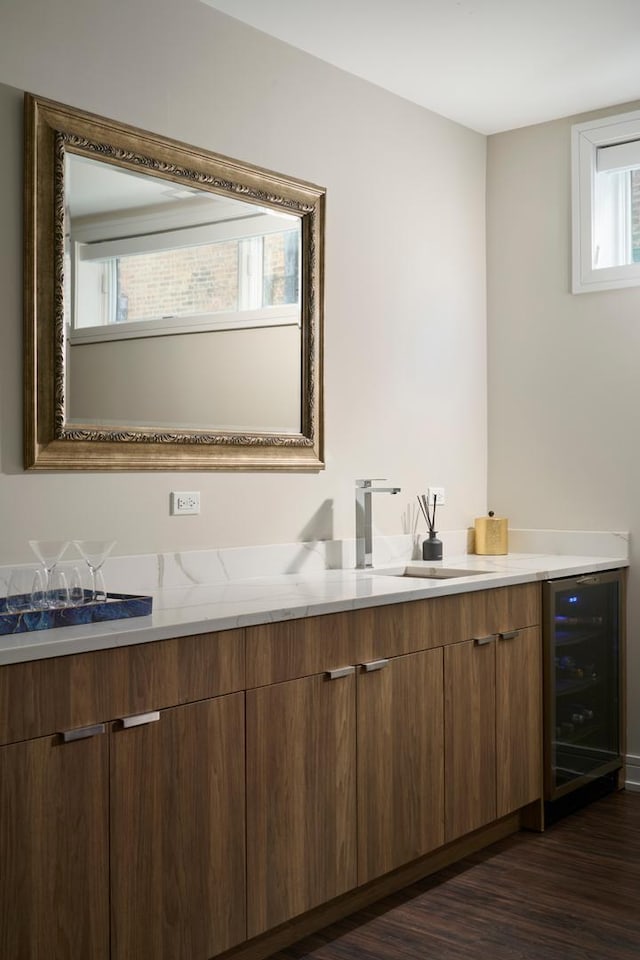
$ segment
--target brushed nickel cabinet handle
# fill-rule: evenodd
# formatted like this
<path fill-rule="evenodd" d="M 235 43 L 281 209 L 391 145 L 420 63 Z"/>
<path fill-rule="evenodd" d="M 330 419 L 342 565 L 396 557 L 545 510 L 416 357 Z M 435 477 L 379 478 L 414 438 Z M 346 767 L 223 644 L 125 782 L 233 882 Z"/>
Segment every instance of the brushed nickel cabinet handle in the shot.
<path fill-rule="evenodd" d="M 326 671 L 325 674 L 326 677 L 331 680 L 337 679 L 351 675 L 355 673 L 355 666 L 351 665 Z"/>
<path fill-rule="evenodd" d="M 596 583 L 600 581 L 600 577 L 596 575 L 586 575 L 576 578 L 575 582 L 578 584 Z"/>
<path fill-rule="evenodd" d="M 65 731 L 62 732 L 63 742 L 67 743 L 96 736 L 105 733 L 106 727 L 104 723 L 100 723 L 88 726 Z"/>
<path fill-rule="evenodd" d="M 498 637 L 502 640 L 509 640 L 514 639 L 519 635 L 520 631 L 518 629 L 510 631 L 501 632 Z"/>
<path fill-rule="evenodd" d="M 154 711 L 143 714 L 122 718 L 122 724 L 125 729 L 139 726 L 159 721 L 160 719 L 160 711 Z"/>
<path fill-rule="evenodd" d="M 474 643 L 479 646 L 486 645 L 492 642 L 496 639 L 496 635 L 492 634 L 484 637 L 478 637 L 474 638 Z"/>
<path fill-rule="evenodd" d="M 364 671 L 365 672 L 372 672 L 380 670 L 387 666 L 389 663 L 389 659 L 380 659 L 380 660 L 368 662 L 361 665 Z"/>

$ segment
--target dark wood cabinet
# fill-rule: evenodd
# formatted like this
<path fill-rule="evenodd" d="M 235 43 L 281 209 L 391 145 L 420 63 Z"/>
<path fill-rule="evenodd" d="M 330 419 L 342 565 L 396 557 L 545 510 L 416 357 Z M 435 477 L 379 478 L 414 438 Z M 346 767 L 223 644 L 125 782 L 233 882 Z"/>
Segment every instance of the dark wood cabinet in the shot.
<path fill-rule="evenodd" d="M 443 649 L 435 649 L 363 665 L 358 670 L 357 705 L 358 866 L 358 882 L 362 884 L 424 855 L 444 843 Z"/>
<path fill-rule="evenodd" d="M 206 960 L 246 939 L 245 886 L 244 648 L 242 630 L 0 668 L 0 688 L 15 707 L 0 729 L 0 740 L 17 739 L 0 747 L 0 956 L 17 960 L 137 960 Z M 52 735 L 23 740 L 24 733 L 47 728 Z M 204 699 L 171 708 L 165 705 L 192 697 Z M 221 696 L 211 696 L 229 689 L 243 691 Z"/>
<path fill-rule="evenodd" d="M 247 734 L 247 830 L 248 936 L 254 936 L 356 887 L 356 807 L 355 670 L 333 680 L 322 674 L 247 691 L 246 710 Z"/>
<path fill-rule="evenodd" d="M 108 736 L 102 735 L 67 743 L 56 735 L 0 747 L 0 956 L 10 960 L 109 960 L 109 887 Z"/>
<path fill-rule="evenodd" d="M 344 645 L 340 653 L 347 664 L 310 677 L 266 685 L 247 692 L 248 934 L 254 936 L 421 856 L 444 843 L 443 678 L 442 648 L 390 659 L 355 663 L 355 654 L 370 650 L 371 644 L 356 641 L 352 650 Z M 295 646 L 295 625 L 260 628 L 261 638 L 272 651 L 276 662 L 264 661 L 265 676 L 271 677 L 284 671 L 289 649 L 300 660 L 310 624 L 297 623 L 299 646 Z"/>
<path fill-rule="evenodd" d="M 446 838 L 448 842 L 488 823 L 496 817 L 495 684 L 495 639 L 485 643 L 472 640 L 446 647 L 444 652 L 445 714 Z"/>
<path fill-rule="evenodd" d="M 345 675 L 332 679 L 326 674 L 262 687 L 247 693 L 248 897 L 248 935 L 256 935 L 429 852 L 444 842 L 444 800 L 442 650 L 437 650 L 349 667 Z"/>
<path fill-rule="evenodd" d="M 497 769 L 497 816 L 501 817 L 540 798 L 542 794 L 542 649 L 540 627 L 529 628 L 500 635 L 496 647 L 496 747 Z"/>
<path fill-rule="evenodd" d="M 0 957 L 22 960 L 208 960 L 248 941 L 247 958 L 266 957 L 330 911 L 343 916 L 349 903 L 372 901 L 376 893 L 423 876 L 425 862 L 451 863 L 459 846 L 482 845 L 485 834 L 518 829 L 517 811 L 541 797 L 541 662 L 538 584 L 525 584 L 201 635 L 0 667 Z"/>
<path fill-rule="evenodd" d="M 446 840 L 450 841 L 524 806 L 541 797 L 542 785 L 541 734 L 541 644 L 539 626 L 509 630 L 445 647 L 445 710 Z"/>
<path fill-rule="evenodd" d="M 111 882 L 112 960 L 155 960 L 163 956 L 178 960 L 206 960 L 246 939 L 245 880 L 244 694 L 240 693 L 161 711 L 157 720 L 127 729 L 116 723 L 111 738 Z"/>

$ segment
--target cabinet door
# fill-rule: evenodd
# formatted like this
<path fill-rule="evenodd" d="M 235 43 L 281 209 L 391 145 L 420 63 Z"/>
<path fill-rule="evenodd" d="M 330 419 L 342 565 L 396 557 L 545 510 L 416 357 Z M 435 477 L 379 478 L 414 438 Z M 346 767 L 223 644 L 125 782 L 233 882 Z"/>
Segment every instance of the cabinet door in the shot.
<path fill-rule="evenodd" d="M 444 842 L 443 650 L 437 649 L 369 664 L 359 669 L 357 692 L 358 820 L 358 883 L 362 884 L 421 856 Z"/>
<path fill-rule="evenodd" d="M 501 635 L 496 648 L 496 733 L 497 755 L 497 816 L 501 817 L 541 797 L 542 791 L 542 720 L 541 641 L 539 628 L 534 627 Z"/>
<path fill-rule="evenodd" d="M 247 831 L 248 937 L 252 937 L 314 907 L 356 886 L 355 699 L 355 672 L 332 680 L 319 675 L 247 691 Z"/>
<path fill-rule="evenodd" d="M 496 819 L 495 656 L 496 640 L 485 643 L 470 641 L 449 646 L 444 649 L 445 696 L 445 839 L 451 841 Z"/>
<path fill-rule="evenodd" d="M 109 960 L 108 756 L 108 736 L 101 735 L 64 744 L 58 735 L 0 747 L 0 957 L 17 960 Z"/>
<path fill-rule="evenodd" d="M 163 956 L 172 960 L 205 960 L 245 939 L 245 870 L 244 695 L 240 693 L 162 711 L 158 721 L 126 729 L 114 728 L 111 739 L 112 960 L 157 960 Z"/>

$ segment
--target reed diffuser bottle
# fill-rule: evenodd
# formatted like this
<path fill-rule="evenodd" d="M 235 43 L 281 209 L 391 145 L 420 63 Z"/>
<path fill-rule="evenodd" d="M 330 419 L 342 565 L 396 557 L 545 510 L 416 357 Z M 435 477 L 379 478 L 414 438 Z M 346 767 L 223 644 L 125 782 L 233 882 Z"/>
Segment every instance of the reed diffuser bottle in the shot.
<path fill-rule="evenodd" d="M 428 532 L 428 538 L 423 541 L 422 548 L 422 552 L 423 560 L 434 561 L 442 560 L 443 554 L 442 542 L 437 536 L 437 532 L 435 528 L 436 505 L 437 499 L 434 493 L 431 510 L 427 497 L 424 494 L 417 497 L 420 508 L 427 524 Z"/>

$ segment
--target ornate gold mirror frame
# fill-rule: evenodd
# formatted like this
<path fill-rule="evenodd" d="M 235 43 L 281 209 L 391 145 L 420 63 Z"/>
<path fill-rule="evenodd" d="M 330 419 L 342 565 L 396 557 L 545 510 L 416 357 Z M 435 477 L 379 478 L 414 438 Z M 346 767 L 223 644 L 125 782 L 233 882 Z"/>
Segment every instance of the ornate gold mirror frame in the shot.
<path fill-rule="evenodd" d="M 25 468 L 39 470 L 317 470 L 323 468 L 322 328 L 324 217 L 325 189 L 56 103 L 25 94 Z M 258 430 L 220 429 L 213 421 L 200 429 L 79 422 L 69 420 L 65 296 L 70 284 L 65 276 L 65 157 L 70 153 L 123 169 L 220 196 L 237 199 L 300 221 L 300 381 L 300 428 L 280 433 Z M 180 372 L 188 382 L 188 368 Z"/>

